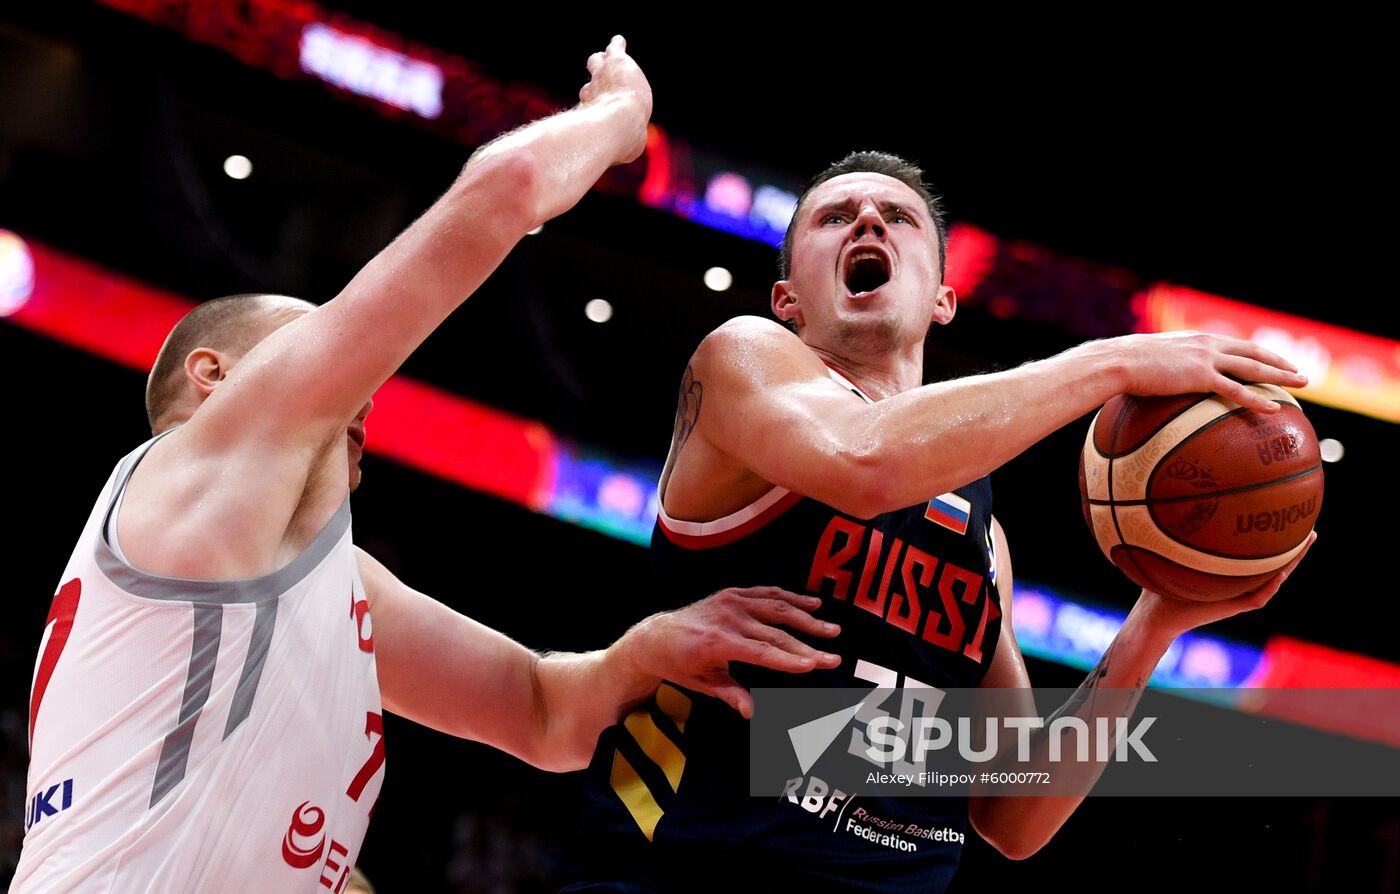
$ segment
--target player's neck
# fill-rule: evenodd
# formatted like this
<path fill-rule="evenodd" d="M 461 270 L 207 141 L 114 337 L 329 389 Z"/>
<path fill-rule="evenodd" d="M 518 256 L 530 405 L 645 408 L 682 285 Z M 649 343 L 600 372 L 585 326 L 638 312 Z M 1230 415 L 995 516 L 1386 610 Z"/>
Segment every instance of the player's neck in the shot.
<path fill-rule="evenodd" d="M 825 348 L 809 345 L 825 362 L 854 383 L 873 400 L 888 398 L 920 386 L 922 382 L 922 343 L 911 352 L 893 352 L 877 357 L 864 357 L 843 355 Z"/>

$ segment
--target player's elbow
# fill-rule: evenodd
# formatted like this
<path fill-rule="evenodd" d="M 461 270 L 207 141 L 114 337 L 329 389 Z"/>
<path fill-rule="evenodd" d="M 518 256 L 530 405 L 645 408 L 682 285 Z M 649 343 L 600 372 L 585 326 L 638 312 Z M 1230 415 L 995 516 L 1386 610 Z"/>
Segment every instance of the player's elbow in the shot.
<path fill-rule="evenodd" d="M 860 519 L 867 519 L 902 507 L 896 489 L 898 482 L 896 473 L 883 451 L 865 446 L 842 448 L 839 458 L 839 467 L 830 482 L 836 486 L 837 493 L 828 502 L 840 511 Z"/>
<path fill-rule="evenodd" d="M 542 194 L 544 178 L 540 161 L 529 147 L 514 146 L 505 151 L 495 152 L 486 151 L 473 158 L 465 170 L 462 181 L 467 188 L 484 193 L 495 224 L 521 236 L 543 222 L 546 203 Z"/>
<path fill-rule="evenodd" d="M 1030 841 L 1004 838 L 992 839 L 988 838 L 984 835 L 984 839 L 1003 856 L 1011 860 L 1018 861 L 1025 860 L 1037 853 L 1043 845 L 1043 842 L 1034 842 Z"/>
<path fill-rule="evenodd" d="M 592 757 L 592 743 L 585 744 L 576 737 L 561 735 L 534 740 L 527 747 L 514 750 L 515 756 L 536 768 L 547 772 L 562 773 L 572 772 L 584 769 L 589 765 Z"/>
<path fill-rule="evenodd" d="M 548 747 L 540 747 L 527 750 L 517 750 L 513 755 L 535 768 L 546 772 L 559 773 L 573 772 L 585 768 L 588 763 L 588 758 L 572 752 Z"/>
<path fill-rule="evenodd" d="M 1025 860 L 1039 851 L 1050 840 L 1030 825 L 1024 815 L 1019 815 L 1011 799 L 999 798 L 973 797 L 969 804 L 969 820 L 978 835 L 1004 857 L 1017 861 Z"/>

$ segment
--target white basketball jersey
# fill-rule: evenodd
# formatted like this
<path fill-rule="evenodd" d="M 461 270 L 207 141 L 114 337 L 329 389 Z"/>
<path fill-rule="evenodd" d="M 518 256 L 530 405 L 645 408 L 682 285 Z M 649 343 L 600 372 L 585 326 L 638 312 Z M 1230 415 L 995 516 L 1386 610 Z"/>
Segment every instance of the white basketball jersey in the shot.
<path fill-rule="evenodd" d="M 11 891 L 17 894 L 48 892 L 340 892 L 356 858 L 382 781 L 383 727 L 368 606 L 353 550 L 348 499 L 303 553 L 281 570 L 259 578 L 233 581 L 194 581 L 153 576 L 134 569 L 112 548 L 107 523 L 128 478 L 155 438 L 126 457 L 114 471 L 95 506 L 63 576 L 46 624 L 33 682 L 29 718 L 31 747 L 23 850 Z"/>

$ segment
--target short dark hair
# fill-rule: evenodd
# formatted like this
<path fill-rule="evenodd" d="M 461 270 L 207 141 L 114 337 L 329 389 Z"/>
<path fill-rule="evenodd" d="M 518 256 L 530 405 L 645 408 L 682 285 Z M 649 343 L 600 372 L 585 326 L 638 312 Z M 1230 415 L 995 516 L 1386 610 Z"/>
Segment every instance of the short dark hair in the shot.
<path fill-rule="evenodd" d="M 925 203 L 937 233 L 939 253 L 939 272 L 941 277 L 946 270 L 947 232 L 946 214 L 940 199 L 924 181 L 922 169 L 914 163 L 894 154 L 870 150 L 852 152 L 815 176 L 803 190 L 785 233 L 779 258 L 779 278 L 786 281 L 791 271 L 793 233 L 804 202 L 812 190 L 835 177 L 852 173 L 873 173 L 888 176 L 909 186 Z"/>
<path fill-rule="evenodd" d="M 244 293 L 217 298 L 202 303 L 185 315 L 167 336 L 148 379 L 145 396 L 146 411 L 152 432 L 157 434 L 157 426 L 180 394 L 185 360 L 191 352 L 201 347 L 242 353 L 252 348 L 261 334 L 258 328 L 250 324 L 254 317 L 281 304 L 298 300 L 264 293 Z"/>

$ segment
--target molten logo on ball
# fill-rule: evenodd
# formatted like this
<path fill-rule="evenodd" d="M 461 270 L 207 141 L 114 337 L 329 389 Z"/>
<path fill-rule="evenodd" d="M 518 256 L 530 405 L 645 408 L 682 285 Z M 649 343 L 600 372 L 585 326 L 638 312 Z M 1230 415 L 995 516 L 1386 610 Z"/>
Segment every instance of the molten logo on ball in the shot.
<path fill-rule="evenodd" d="M 1279 532 L 1301 520 L 1309 518 L 1314 514 L 1318 498 L 1314 496 L 1303 502 L 1295 504 L 1284 509 L 1260 512 L 1250 516 L 1237 514 L 1236 525 L 1236 534 L 1246 534 L 1254 530 Z"/>

